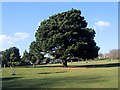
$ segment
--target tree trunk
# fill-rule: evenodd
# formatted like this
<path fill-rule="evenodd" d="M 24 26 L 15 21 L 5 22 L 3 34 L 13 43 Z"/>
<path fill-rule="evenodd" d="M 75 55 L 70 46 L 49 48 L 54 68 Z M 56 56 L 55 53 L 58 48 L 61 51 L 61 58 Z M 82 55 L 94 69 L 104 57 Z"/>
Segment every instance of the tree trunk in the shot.
<path fill-rule="evenodd" d="M 86 58 L 86 63 L 88 63 L 88 60 Z"/>
<path fill-rule="evenodd" d="M 33 68 L 35 68 L 35 63 L 33 63 Z"/>
<path fill-rule="evenodd" d="M 63 60 L 63 67 L 68 67 L 67 64 L 67 60 Z"/>
<path fill-rule="evenodd" d="M 38 57 L 37 60 L 35 63 L 35 64 L 39 64 L 40 63 L 40 59 Z"/>
<path fill-rule="evenodd" d="M 6 67 L 5 63 L 4 65 L 4 69 Z"/>
<path fill-rule="evenodd" d="M 15 70 L 14 66 L 10 66 L 11 68 L 11 75 L 15 75 Z"/>

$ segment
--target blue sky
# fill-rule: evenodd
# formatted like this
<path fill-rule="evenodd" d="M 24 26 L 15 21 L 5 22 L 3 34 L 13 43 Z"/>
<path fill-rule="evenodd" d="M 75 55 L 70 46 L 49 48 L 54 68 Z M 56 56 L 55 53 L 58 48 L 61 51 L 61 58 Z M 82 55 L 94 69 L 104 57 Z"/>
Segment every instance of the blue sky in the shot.
<path fill-rule="evenodd" d="M 37 29 L 40 22 L 52 15 L 57 13 L 69 10 L 72 8 L 78 9 L 81 10 L 82 14 L 85 18 L 88 23 L 88 27 L 93 28 L 95 29 L 96 33 L 95 41 L 100 48 L 100 52 L 105 53 L 109 52 L 111 49 L 115 49 L 118 48 L 118 3 L 116 2 L 74 2 L 55 2 L 57 3 L 51 2 L 38 2 L 34 3 L 26 2 L 15 2 L 3 2 L 2 5 L 2 33 L 0 36 L 0 46 L 2 43 L 2 47 L 1 45 L 0 50 L 4 50 L 10 47 L 14 46 L 19 47 L 21 55 L 25 48 L 28 52 L 29 46 L 29 45 L 35 38 L 34 34 Z"/>

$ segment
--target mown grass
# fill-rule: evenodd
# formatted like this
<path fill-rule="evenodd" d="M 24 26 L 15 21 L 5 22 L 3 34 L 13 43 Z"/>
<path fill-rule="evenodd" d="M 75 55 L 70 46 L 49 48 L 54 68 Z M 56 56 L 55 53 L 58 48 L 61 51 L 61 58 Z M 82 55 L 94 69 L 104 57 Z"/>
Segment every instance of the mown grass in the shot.
<path fill-rule="evenodd" d="M 15 68 L 16 72 L 16 75 L 11 76 L 11 69 L 9 68 L 2 69 L 2 82 L 3 88 L 40 88 L 118 88 L 118 66 L 110 66 L 107 64 L 109 64 L 113 63 L 116 65 L 115 63 L 119 63 L 115 60 L 109 61 L 103 60 L 105 61 L 96 61 L 98 62 L 92 61 L 88 63 L 83 62 L 77 63 L 68 63 L 68 66 L 71 66 L 67 68 L 59 67 L 62 65 L 60 64 L 54 64 L 42 65 L 38 65 L 35 69 L 30 66 L 29 68 L 21 67 L 17 67 Z M 86 67 L 90 65 L 91 65 L 93 66 L 91 67 Z M 97 67 L 95 65 L 100 65 Z M 107 65 L 109 66 L 105 66 Z M 100 66 L 101 65 L 103 66 Z M 85 67 L 82 67 L 83 66 Z"/>

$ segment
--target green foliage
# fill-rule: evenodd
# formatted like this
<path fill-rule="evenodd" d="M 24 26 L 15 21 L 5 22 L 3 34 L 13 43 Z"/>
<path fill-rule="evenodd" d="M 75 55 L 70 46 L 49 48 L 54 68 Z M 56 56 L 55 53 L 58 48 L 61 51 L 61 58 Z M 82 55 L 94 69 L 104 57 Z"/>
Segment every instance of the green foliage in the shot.
<path fill-rule="evenodd" d="M 19 63 L 21 59 L 20 56 L 19 49 L 15 47 L 10 47 L 12 48 L 6 49 L 6 50 L 2 52 L 2 63 L 3 63 L 9 66 L 17 65 L 18 61 Z"/>
<path fill-rule="evenodd" d="M 40 62 L 42 62 L 40 61 L 44 58 L 44 54 L 40 53 L 43 51 L 41 51 L 41 47 L 38 42 L 34 41 L 32 42 L 31 43 L 29 47 L 30 51 L 29 53 L 32 54 L 32 58 L 34 56 L 35 59 L 34 60 L 36 60 L 36 65 L 37 64 Z M 33 58 L 32 60 L 33 62 Z M 34 61 L 34 62 L 35 62 L 35 61 Z"/>
<path fill-rule="evenodd" d="M 33 54 L 29 53 L 31 63 L 35 63 L 37 59 L 36 58 Z"/>
<path fill-rule="evenodd" d="M 94 42 L 95 33 L 94 29 L 88 28 L 87 27 L 87 23 L 83 16 L 81 16 L 81 11 L 79 10 L 73 9 L 68 11 L 56 14 L 49 17 L 49 19 L 42 21 L 35 35 L 36 39 L 36 41 L 32 43 L 36 43 L 37 45 L 37 49 L 39 49 L 39 47 L 41 51 L 49 53 L 55 57 L 55 58 L 59 58 L 65 61 L 68 56 L 77 57 L 84 59 L 92 59 L 97 57 L 98 56 L 98 52 L 100 48 L 97 46 L 96 45 L 95 40 Z"/>
<path fill-rule="evenodd" d="M 29 65 L 30 63 L 30 59 L 31 57 L 29 53 L 25 50 L 23 53 L 21 64 L 22 65 Z"/>
<path fill-rule="evenodd" d="M 25 60 L 29 60 L 29 54 L 26 50 L 23 52 L 23 56 L 22 59 Z"/>
<path fill-rule="evenodd" d="M 25 50 L 23 54 L 22 60 L 27 63 L 27 62 L 31 63 L 35 63 L 36 61 L 36 59 L 34 55 L 30 52 L 28 52 Z"/>
<path fill-rule="evenodd" d="M 74 56 L 80 56 L 83 58 L 92 58 L 97 57 L 97 55 L 90 57 L 85 57 L 87 53 L 93 51 L 95 53 L 97 53 L 99 49 L 96 45 L 96 44 L 93 39 L 94 39 L 95 33 L 95 31 L 94 30 L 90 28 L 86 28 L 87 24 L 87 23 L 84 19 L 84 17 L 80 16 L 81 12 L 80 10 L 72 9 L 73 10 L 69 10 L 69 11 L 57 14 L 54 15 L 50 17 L 49 18 L 48 20 L 44 20 L 41 24 L 37 31 L 35 37 L 36 35 L 36 40 L 40 43 L 42 47 L 41 49 L 46 52 L 50 52 L 55 54 L 59 54 L 60 56 L 58 57 L 61 57 L 66 58 L 68 53 Z M 84 54 L 84 57 L 81 56 L 83 56 Z"/>

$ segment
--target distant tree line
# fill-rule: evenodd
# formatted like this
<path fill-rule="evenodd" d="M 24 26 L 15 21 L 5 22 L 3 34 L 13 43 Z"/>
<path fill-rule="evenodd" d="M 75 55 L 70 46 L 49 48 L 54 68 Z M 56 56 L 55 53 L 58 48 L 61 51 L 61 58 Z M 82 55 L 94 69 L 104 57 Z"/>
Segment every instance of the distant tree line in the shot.
<path fill-rule="evenodd" d="M 41 57 L 37 57 L 37 55 L 35 54 L 33 53 L 30 52 L 32 51 L 28 52 L 26 50 L 24 51 L 22 56 L 20 55 L 19 50 L 17 47 L 11 47 L 3 51 L 0 51 L 0 63 L 2 67 L 9 67 L 7 66 L 11 67 L 20 66 L 27 65 L 31 65 L 32 64 L 34 68 L 36 64 L 39 64 L 43 62 L 43 60 L 45 64 L 49 63 L 50 59 L 49 61 L 49 58 L 45 58 L 44 55 L 45 54 L 38 55 L 38 56 L 42 56 Z"/>
<path fill-rule="evenodd" d="M 99 53 L 99 58 L 101 59 L 105 58 L 104 59 L 108 58 L 109 59 L 116 59 L 120 58 L 120 49 L 114 49 L 110 50 L 108 53 L 102 54 L 104 53 Z"/>
<path fill-rule="evenodd" d="M 48 58 L 44 57 L 45 55 L 45 53 L 41 53 L 40 56 L 42 57 L 37 58 L 39 57 L 35 57 L 34 53 L 29 52 L 31 51 L 27 52 L 26 49 L 23 53 L 23 56 L 20 56 L 19 49 L 16 47 L 10 47 L 10 48 L 0 52 L 0 59 L 2 67 L 9 67 L 7 66 L 11 67 L 18 66 L 29 65 L 33 65 L 34 68 L 36 64 L 44 64 L 42 63 L 46 64 L 51 63 L 55 63 L 59 62 L 57 63 L 62 63 L 60 59 L 56 59 L 56 60 L 55 62 L 54 58 Z M 120 49 L 113 49 L 108 52 L 110 53 L 104 53 L 106 54 L 100 53 L 99 52 L 98 58 L 101 59 L 116 59 L 120 58 Z M 83 59 L 76 57 L 70 57 L 66 59 L 68 59 L 68 61 L 74 60 L 72 61 L 78 61 Z"/>

